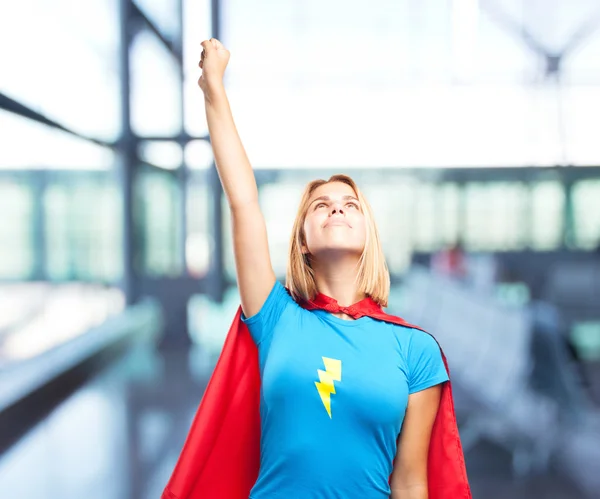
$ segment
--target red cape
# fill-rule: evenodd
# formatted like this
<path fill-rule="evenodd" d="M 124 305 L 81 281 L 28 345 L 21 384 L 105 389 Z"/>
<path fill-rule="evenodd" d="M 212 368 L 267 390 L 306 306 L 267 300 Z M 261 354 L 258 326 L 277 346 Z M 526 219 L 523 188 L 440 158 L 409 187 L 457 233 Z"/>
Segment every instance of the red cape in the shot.
<path fill-rule="evenodd" d="M 260 461 L 260 435 L 261 431 L 259 407 L 261 381 L 259 372 L 258 351 L 246 325 L 240 320 L 242 311 L 240 305 L 226 337 L 222 351 L 208 384 L 171 477 L 160 499 L 246 499 L 258 476 Z M 432 431 L 428 460 L 428 479 L 429 499 L 471 499 L 463 453 L 455 416 L 451 385 L 450 380 L 442 385 L 441 401 Z M 379 320 L 422 330 L 398 317 L 386 314 L 370 297 L 345 309 L 332 299 L 320 293 L 314 301 L 301 303 L 307 309 L 319 308 L 331 311 L 341 310 L 356 317 L 366 315 Z M 449 375 L 446 358 L 442 350 L 442 357 Z"/>

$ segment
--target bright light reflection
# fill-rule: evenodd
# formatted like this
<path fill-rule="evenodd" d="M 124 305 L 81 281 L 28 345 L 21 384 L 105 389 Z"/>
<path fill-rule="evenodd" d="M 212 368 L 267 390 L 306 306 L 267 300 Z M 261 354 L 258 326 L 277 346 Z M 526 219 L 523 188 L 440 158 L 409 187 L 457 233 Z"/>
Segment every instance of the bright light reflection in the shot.
<path fill-rule="evenodd" d="M 123 311 L 125 306 L 123 294 L 120 290 L 76 283 L 61 285 L 35 285 L 29 290 L 25 284 L 14 287 L 7 285 L 1 289 L 1 294 L 7 296 L 12 294 L 19 296 L 12 305 L 21 310 L 21 315 L 13 313 L 13 319 L 20 319 L 0 344 L 0 356 L 5 363 L 34 357 L 77 336 L 102 323 L 109 317 Z M 27 310 L 28 314 L 25 318 L 23 312 L 28 306 L 15 304 L 19 301 L 29 302 L 32 295 L 35 299 L 34 306 Z"/>

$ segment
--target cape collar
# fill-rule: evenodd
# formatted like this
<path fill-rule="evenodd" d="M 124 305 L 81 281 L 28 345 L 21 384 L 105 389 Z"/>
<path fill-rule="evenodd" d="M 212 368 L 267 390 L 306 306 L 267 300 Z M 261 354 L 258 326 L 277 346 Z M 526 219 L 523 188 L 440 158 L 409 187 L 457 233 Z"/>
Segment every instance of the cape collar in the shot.
<path fill-rule="evenodd" d="M 300 303 L 306 310 L 322 309 L 332 313 L 344 313 L 356 319 L 365 316 L 373 317 L 382 313 L 382 309 L 371 297 L 367 297 L 347 307 L 339 305 L 337 300 L 322 293 L 318 292 L 316 296 L 313 300 L 305 301 L 301 299 Z"/>

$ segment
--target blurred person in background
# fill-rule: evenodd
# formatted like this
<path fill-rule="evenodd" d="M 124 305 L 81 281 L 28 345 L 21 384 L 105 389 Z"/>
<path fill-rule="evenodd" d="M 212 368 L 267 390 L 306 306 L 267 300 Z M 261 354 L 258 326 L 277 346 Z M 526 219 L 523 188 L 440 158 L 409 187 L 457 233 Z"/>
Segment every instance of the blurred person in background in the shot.
<path fill-rule="evenodd" d="M 458 241 L 448 247 L 434 254 L 431 260 L 431 270 L 435 273 L 453 278 L 462 281 L 466 279 L 468 274 L 467 269 L 466 258 L 462 243 Z"/>
<path fill-rule="evenodd" d="M 300 497 L 345 498 L 443 499 L 471 497 L 455 417 L 444 353 L 431 335 L 382 311 L 388 300 L 390 279 L 370 205 L 352 179 L 344 174 L 310 182 L 303 193 L 292 232 L 285 288 L 276 278 L 270 259 L 265 221 L 259 205 L 258 191 L 252 168 L 236 129 L 222 79 L 231 53 L 215 38 L 202 42 L 200 87 L 205 97 L 207 122 L 218 173 L 230 207 L 237 278 L 241 301 L 240 324 L 232 326 L 170 482 L 163 493 L 163 499 L 188 499 L 200 497 L 248 498 L 255 499 Z M 230 379 L 238 398 L 254 389 L 222 372 L 229 355 L 231 336 L 245 330 L 246 326 L 258 352 L 260 375 L 260 452 L 241 447 L 231 451 L 233 462 L 225 462 L 227 451 L 220 442 L 240 446 L 230 434 L 249 422 L 237 404 L 228 412 L 222 408 L 234 395 L 225 387 Z M 258 439 L 250 435 L 245 446 L 255 445 Z M 260 462 L 256 469 L 251 461 L 259 454 Z M 237 355 L 243 341 L 236 340 Z"/>

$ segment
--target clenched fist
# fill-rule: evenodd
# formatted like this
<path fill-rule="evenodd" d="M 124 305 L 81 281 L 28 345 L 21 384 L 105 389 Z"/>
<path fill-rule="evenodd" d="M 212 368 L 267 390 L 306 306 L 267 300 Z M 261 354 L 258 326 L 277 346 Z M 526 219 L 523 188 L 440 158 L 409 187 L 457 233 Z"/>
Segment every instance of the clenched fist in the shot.
<path fill-rule="evenodd" d="M 225 48 L 221 42 L 214 38 L 201 42 L 203 48 L 200 59 L 199 66 L 202 70 L 202 74 L 198 81 L 198 84 L 206 96 L 211 90 L 217 86 L 222 84 L 223 80 L 223 76 L 230 57 L 230 52 Z"/>

